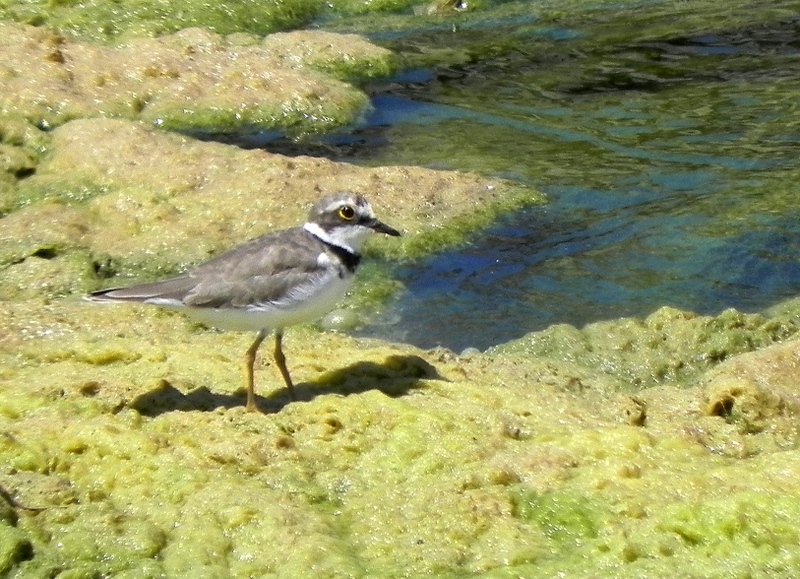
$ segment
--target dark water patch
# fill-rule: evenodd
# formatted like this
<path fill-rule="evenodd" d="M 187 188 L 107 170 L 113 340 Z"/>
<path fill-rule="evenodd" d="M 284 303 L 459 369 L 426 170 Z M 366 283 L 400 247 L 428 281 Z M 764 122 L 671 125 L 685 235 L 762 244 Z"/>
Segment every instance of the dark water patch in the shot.
<path fill-rule="evenodd" d="M 614 208 L 576 202 L 575 197 L 591 199 L 595 191 L 550 191 L 559 206 L 524 211 L 493 228 L 468 248 L 442 254 L 418 266 L 406 268 L 398 273 L 408 289 L 384 316 L 385 324 L 371 327 L 367 333 L 402 340 L 426 347 L 444 344 L 456 350 L 471 346 L 482 349 L 558 323 L 569 323 L 579 327 L 591 322 L 625 316 L 645 316 L 663 304 L 711 315 L 728 306 L 754 312 L 797 294 L 800 283 L 800 266 L 795 257 L 800 251 L 800 209 L 778 221 L 762 219 L 761 229 L 738 228 L 727 236 L 709 235 L 709 220 L 686 206 L 691 200 L 681 197 L 652 200 L 646 193 Z"/>
<path fill-rule="evenodd" d="M 657 89 L 550 93 L 540 89 L 552 73 L 521 74 L 517 65 L 490 77 L 468 75 L 440 84 L 431 102 L 420 103 L 409 118 L 393 121 L 390 144 L 382 152 L 396 161 L 494 173 L 531 182 L 548 192 L 552 204 L 510 217 L 468 246 L 398 272 L 408 290 L 368 333 L 424 346 L 445 345 L 457 350 L 470 346 L 484 348 L 557 323 L 582 324 L 624 316 L 645 316 L 663 304 L 713 315 L 730 306 L 753 312 L 795 295 L 800 287 L 797 233 L 799 212 L 794 193 L 798 108 L 794 101 L 800 87 L 796 65 L 782 68 L 766 54 L 760 68 L 750 63 L 724 80 L 706 75 L 699 63 L 700 74 Z M 695 59 L 725 59 L 729 56 L 699 54 Z M 405 102 L 391 110 L 412 110 Z M 559 78 L 562 87 L 571 83 Z"/>

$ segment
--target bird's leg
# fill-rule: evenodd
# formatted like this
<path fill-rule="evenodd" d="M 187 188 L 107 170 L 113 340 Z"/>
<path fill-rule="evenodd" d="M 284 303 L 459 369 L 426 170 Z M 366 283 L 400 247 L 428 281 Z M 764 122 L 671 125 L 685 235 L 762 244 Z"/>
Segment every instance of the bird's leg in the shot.
<path fill-rule="evenodd" d="M 275 343 L 274 356 L 276 363 L 287 386 L 292 400 L 297 400 L 291 377 L 290 376 L 286 363 L 286 359 L 282 350 L 282 344 L 283 330 L 278 328 L 275 332 Z"/>
<path fill-rule="evenodd" d="M 247 400 L 245 408 L 250 412 L 257 412 L 258 408 L 256 404 L 254 388 L 254 364 L 257 350 L 267 335 L 267 330 L 262 329 L 258 334 L 255 340 L 245 353 L 245 368 L 246 382 Z"/>

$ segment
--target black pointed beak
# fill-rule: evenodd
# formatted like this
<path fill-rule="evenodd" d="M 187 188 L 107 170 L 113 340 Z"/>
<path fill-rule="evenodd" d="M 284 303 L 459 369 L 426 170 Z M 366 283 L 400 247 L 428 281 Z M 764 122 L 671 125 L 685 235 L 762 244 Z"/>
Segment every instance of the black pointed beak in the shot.
<path fill-rule="evenodd" d="M 376 219 L 373 219 L 365 225 L 370 228 L 377 232 L 386 234 L 392 236 L 401 236 L 401 233 L 397 230 Z"/>

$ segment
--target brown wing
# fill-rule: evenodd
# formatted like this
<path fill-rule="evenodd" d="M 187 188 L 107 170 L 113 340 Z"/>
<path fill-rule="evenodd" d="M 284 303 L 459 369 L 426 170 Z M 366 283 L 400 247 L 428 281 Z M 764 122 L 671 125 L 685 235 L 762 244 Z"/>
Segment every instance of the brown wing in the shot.
<path fill-rule="evenodd" d="M 301 285 L 312 284 L 323 279 L 329 272 L 317 262 L 319 254 L 325 251 L 325 244 L 303 230 L 298 228 L 264 236 L 253 240 L 203 264 L 187 274 L 198 282 L 184 300 L 185 305 L 211 307 L 243 307 L 250 304 L 277 302 L 288 297 L 290 291 Z"/>
<path fill-rule="evenodd" d="M 302 284 L 312 284 L 324 278 L 327 271 L 318 264 L 318 255 L 326 249 L 324 244 L 301 228 L 295 228 L 265 235 L 245 243 L 219 255 L 180 276 L 162 281 L 128 287 L 104 290 L 91 294 L 90 298 L 99 301 L 134 301 L 166 304 L 170 302 L 196 307 L 237 308 L 250 304 L 276 302 L 287 297 L 292 289 Z"/>
<path fill-rule="evenodd" d="M 145 302 L 149 300 L 175 301 L 175 305 L 180 305 L 184 296 L 197 284 L 185 274 L 177 277 L 158 282 L 147 283 L 123 288 L 111 288 L 93 292 L 86 296 L 88 300 L 97 301 L 122 302 L 128 301 L 133 302 Z"/>

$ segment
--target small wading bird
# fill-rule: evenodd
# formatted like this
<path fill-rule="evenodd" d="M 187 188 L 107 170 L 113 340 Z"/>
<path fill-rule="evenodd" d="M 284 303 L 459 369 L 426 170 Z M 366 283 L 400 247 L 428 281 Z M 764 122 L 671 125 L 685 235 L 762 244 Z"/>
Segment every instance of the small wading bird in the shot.
<path fill-rule="evenodd" d="M 86 299 L 99 302 L 136 302 L 176 309 L 207 325 L 227 330 L 258 331 L 257 337 L 245 354 L 247 411 L 256 411 L 253 371 L 256 352 L 271 330 L 275 331 L 274 358 L 292 398 L 297 399 L 282 349 L 282 338 L 285 327 L 315 320 L 330 311 L 349 289 L 361 257 L 360 251 L 365 240 L 373 231 L 399 237 L 400 232 L 379 221 L 365 197 L 351 193 L 341 193 L 325 197 L 312 206 L 307 222 L 303 226 L 266 234 L 227 251 L 183 274 L 163 281 L 122 288 L 112 288 L 91 293 Z"/>

